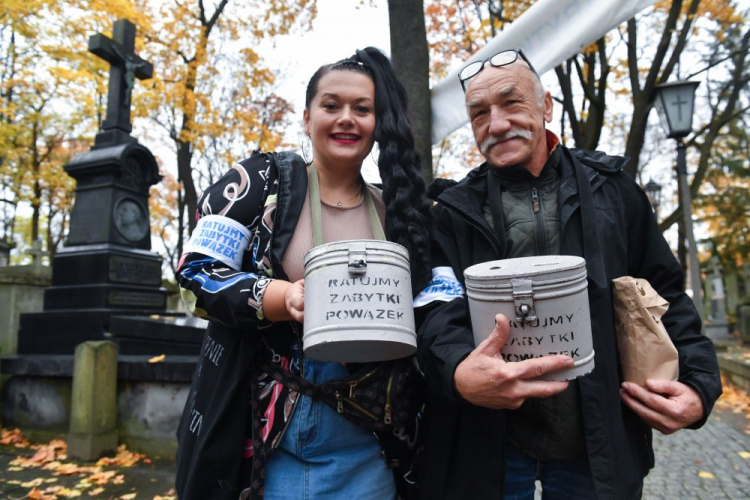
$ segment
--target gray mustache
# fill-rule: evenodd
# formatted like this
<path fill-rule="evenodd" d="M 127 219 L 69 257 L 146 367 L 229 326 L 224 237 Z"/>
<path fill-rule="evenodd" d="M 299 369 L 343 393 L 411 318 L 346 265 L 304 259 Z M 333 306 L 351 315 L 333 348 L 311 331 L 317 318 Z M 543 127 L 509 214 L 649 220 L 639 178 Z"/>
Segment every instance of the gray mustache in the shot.
<path fill-rule="evenodd" d="M 481 143 L 480 150 L 483 154 L 487 154 L 490 148 L 497 143 L 510 139 L 518 137 L 527 140 L 531 140 L 532 134 L 529 130 L 518 128 L 514 128 L 504 134 L 499 136 L 489 136 Z"/>

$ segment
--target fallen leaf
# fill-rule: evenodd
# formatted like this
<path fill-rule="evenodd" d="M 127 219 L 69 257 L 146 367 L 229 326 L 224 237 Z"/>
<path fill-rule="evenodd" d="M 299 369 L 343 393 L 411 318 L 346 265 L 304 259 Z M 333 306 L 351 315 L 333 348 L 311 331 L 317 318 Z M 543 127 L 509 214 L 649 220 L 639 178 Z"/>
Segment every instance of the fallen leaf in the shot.
<path fill-rule="evenodd" d="M 750 452 L 745 451 L 741 451 L 737 453 L 739 454 L 741 458 L 746 459 L 750 459 Z"/>
<path fill-rule="evenodd" d="M 97 466 L 108 466 L 131 467 L 141 459 L 146 459 L 146 455 L 128 451 L 124 445 L 119 445 L 115 457 L 104 457 L 97 462 Z"/>
<path fill-rule="evenodd" d="M 158 356 L 153 357 L 148 360 L 148 363 L 157 363 L 162 362 L 165 360 L 166 356 L 167 355 L 163 354 Z"/>
<path fill-rule="evenodd" d="M 25 498 L 33 500 L 38 500 L 42 499 L 42 493 L 38 490 L 34 489 L 28 493 Z"/>
<path fill-rule="evenodd" d="M 135 499 L 136 495 L 136 493 L 129 493 L 131 494 L 120 495 L 122 496 L 118 497 L 118 500 L 131 500 Z"/>
<path fill-rule="evenodd" d="M 21 486 L 25 488 L 34 488 L 41 485 L 43 482 L 43 478 L 36 478 L 30 481 L 21 483 Z"/>
<path fill-rule="evenodd" d="M 83 494 L 80 491 L 73 489 L 64 488 L 60 490 L 55 493 L 66 498 L 70 498 L 79 497 Z"/>
<path fill-rule="evenodd" d="M 100 494 L 104 491 L 104 488 L 99 487 L 88 492 L 88 495 L 94 497 L 92 496 L 96 496 Z"/>
<path fill-rule="evenodd" d="M 0 445 L 13 445 L 20 448 L 28 447 L 30 443 L 21 433 L 20 429 L 16 428 L 11 430 L 4 429 L 0 430 Z"/>
<path fill-rule="evenodd" d="M 730 409 L 735 413 L 745 412 L 747 418 L 750 418 L 750 396 L 745 392 L 728 382 L 726 378 L 722 375 L 722 388 L 723 392 L 716 404 L 718 407 Z"/>
<path fill-rule="evenodd" d="M 704 471 L 699 471 L 698 474 L 699 477 L 709 479 L 713 479 L 715 478 L 714 474 Z"/>

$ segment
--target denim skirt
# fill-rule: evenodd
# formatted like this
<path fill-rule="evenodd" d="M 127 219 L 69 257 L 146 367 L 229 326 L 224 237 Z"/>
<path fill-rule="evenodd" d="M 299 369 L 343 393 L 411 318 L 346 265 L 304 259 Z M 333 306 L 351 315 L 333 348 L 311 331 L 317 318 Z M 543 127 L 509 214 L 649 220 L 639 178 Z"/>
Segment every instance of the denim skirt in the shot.
<path fill-rule="evenodd" d="M 281 442 L 267 463 L 265 486 L 265 498 L 272 500 L 340 499 L 353 500 L 388 500 L 397 498 L 394 478 L 391 470 L 387 468 L 375 435 L 351 423 L 321 401 L 301 395 Z M 317 383 L 348 376 L 348 369 L 339 363 L 320 362 L 306 359 L 304 363 L 304 379 Z"/>

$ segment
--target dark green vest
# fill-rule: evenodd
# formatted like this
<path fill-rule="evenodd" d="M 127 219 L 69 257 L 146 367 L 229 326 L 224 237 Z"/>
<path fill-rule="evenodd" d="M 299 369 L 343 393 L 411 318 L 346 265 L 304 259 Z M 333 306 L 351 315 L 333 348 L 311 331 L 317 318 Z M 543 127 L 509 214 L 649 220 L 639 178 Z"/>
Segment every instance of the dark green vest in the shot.
<path fill-rule="evenodd" d="M 534 177 L 523 167 L 492 168 L 488 175 L 489 195 L 483 211 L 488 222 L 505 240 L 505 258 L 513 258 L 542 255 L 555 255 L 560 253 L 560 212 L 558 198 L 560 183 L 559 169 L 562 155 L 559 147 L 552 152 L 539 177 Z M 529 398 L 519 409 L 507 411 L 507 436 L 510 443 L 530 456 L 539 460 L 579 459 L 586 457 L 580 394 L 578 383 L 574 380 L 565 392 L 547 399 Z"/>

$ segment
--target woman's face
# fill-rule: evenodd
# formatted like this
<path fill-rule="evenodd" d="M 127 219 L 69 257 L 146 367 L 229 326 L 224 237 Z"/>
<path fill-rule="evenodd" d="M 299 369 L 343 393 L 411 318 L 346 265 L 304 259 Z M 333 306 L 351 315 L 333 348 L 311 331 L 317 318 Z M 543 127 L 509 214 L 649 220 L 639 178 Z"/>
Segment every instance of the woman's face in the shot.
<path fill-rule="evenodd" d="M 374 106 L 374 83 L 369 76 L 354 71 L 340 70 L 333 70 L 324 75 L 318 82 L 317 91 L 304 115 L 305 132 L 310 136 L 313 150 L 313 160 L 317 166 L 331 169 L 344 168 L 359 168 L 373 146 L 376 121 Z"/>

